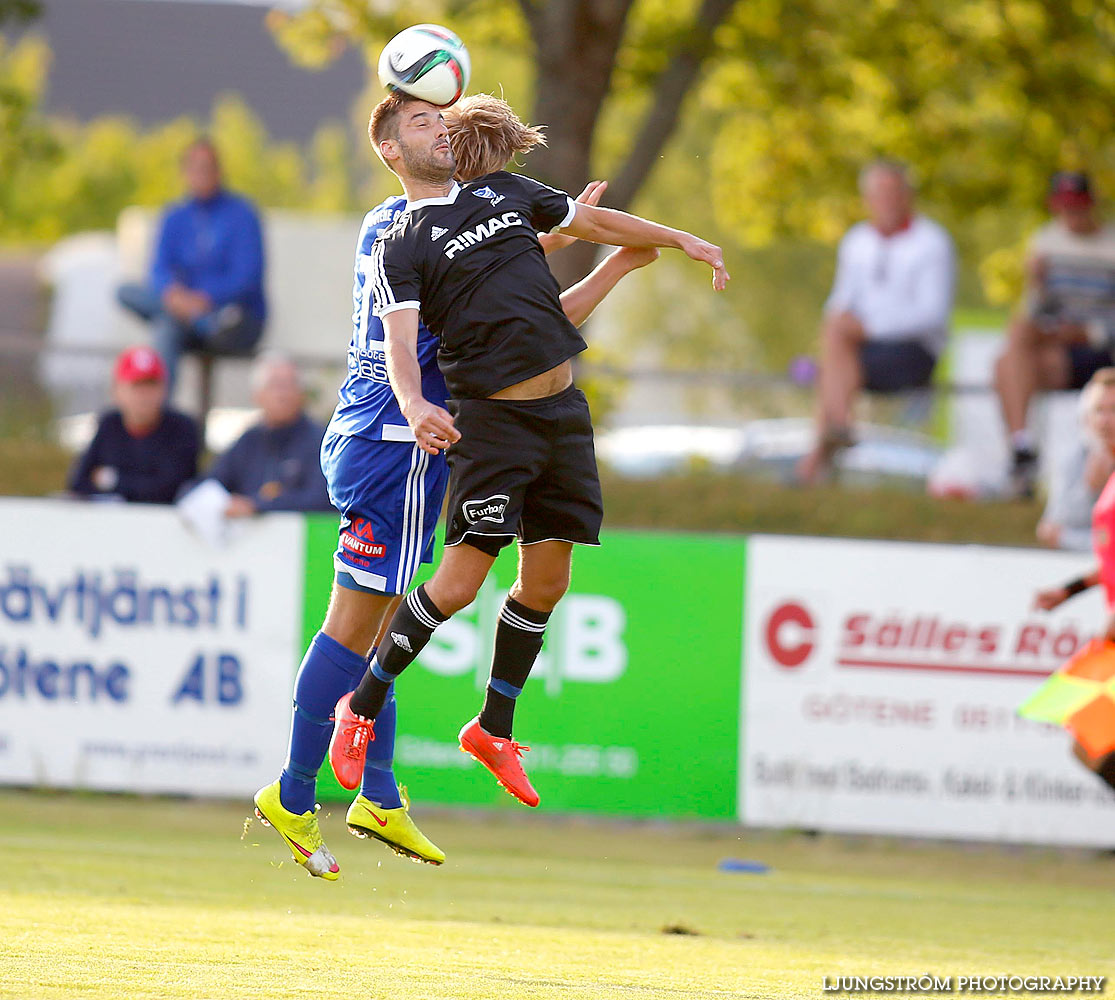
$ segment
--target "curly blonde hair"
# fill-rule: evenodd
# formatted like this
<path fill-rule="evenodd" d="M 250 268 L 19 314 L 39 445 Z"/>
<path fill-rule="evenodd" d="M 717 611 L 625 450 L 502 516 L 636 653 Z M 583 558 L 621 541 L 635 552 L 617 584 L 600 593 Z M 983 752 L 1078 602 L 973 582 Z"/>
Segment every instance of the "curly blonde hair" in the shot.
<path fill-rule="evenodd" d="M 516 155 L 526 153 L 538 145 L 545 145 L 544 126 L 528 126 L 521 121 L 507 102 L 490 94 L 480 94 L 467 97 L 443 112 L 457 166 L 455 177 L 461 181 L 467 181 L 504 168 Z"/>

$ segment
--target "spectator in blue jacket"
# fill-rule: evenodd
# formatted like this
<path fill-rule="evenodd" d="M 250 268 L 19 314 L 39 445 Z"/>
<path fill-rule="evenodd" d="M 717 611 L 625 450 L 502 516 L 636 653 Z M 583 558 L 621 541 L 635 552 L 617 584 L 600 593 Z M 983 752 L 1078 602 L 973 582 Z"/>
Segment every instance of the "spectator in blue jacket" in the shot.
<path fill-rule="evenodd" d="M 270 353 L 258 359 L 253 370 L 253 395 L 261 415 L 260 422 L 247 430 L 230 449 L 217 459 L 207 475 L 219 481 L 231 495 L 225 513 L 226 517 L 246 517 L 261 511 L 332 510 L 325 480 L 320 468 L 320 450 L 325 428 L 311 419 L 305 412 L 306 397 L 299 371 L 289 359 Z"/>
<path fill-rule="evenodd" d="M 264 259 L 260 221 L 255 209 L 247 200 L 223 189 L 218 153 L 210 140 L 202 137 L 190 145 L 182 156 L 182 176 L 189 196 L 166 210 L 161 220 L 153 263 L 147 284 L 126 284 L 117 291 L 121 304 L 152 324 L 153 344 L 167 366 L 168 392 L 173 390 L 179 356 L 183 351 L 202 348 L 215 353 L 249 353 L 261 337 L 266 311 L 264 296 Z"/>
<path fill-rule="evenodd" d="M 166 407 L 166 370 L 157 353 L 148 346 L 128 348 L 117 359 L 114 370 L 113 393 L 117 407 L 102 414 L 93 441 L 72 468 L 68 484 L 69 492 L 88 498 L 168 504 L 173 502 L 180 488 L 195 477 L 200 444 L 197 425 L 190 417 Z"/>

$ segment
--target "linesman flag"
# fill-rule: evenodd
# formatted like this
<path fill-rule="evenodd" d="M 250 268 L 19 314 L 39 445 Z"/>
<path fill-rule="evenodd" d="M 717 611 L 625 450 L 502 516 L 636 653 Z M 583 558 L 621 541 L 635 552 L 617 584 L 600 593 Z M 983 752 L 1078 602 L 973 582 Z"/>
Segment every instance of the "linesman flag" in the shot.
<path fill-rule="evenodd" d="M 1071 733 L 1092 758 L 1096 758 L 1115 750 L 1115 644 L 1101 639 L 1093 639 L 1073 656 L 1018 708 L 1018 714 L 1025 718 L 1061 725 Z"/>

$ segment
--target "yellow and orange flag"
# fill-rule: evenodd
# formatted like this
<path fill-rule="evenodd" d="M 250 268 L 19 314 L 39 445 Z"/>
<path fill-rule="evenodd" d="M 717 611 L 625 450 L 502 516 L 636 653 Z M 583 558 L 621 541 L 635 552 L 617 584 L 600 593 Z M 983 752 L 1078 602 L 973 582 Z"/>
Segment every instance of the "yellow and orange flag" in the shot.
<path fill-rule="evenodd" d="M 1105 755 L 1115 749 L 1115 644 L 1101 639 L 1094 639 L 1087 643 L 1018 708 L 1018 714 L 1025 718 L 1063 725 L 1093 758 Z"/>

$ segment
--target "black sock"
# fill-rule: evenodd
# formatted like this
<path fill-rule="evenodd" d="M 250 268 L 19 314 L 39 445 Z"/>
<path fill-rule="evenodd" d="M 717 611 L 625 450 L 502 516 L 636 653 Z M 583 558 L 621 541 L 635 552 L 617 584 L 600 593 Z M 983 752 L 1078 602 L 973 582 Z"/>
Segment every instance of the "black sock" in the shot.
<path fill-rule="evenodd" d="M 426 593 L 423 584 L 410 593 L 400 605 L 389 625 L 387 634 L 378 648 L 366 672 L 353 693 L 350 705 L 353 712 L 366 718 L 374 718 L 384 706 L 390 686 L 396 678 L 418 655 L 425 646 L 436 628 L 446 620 Z"/>
<path fill-rule="evenodd" d="M 502 607 L 497 625 L 491 674 L 479 720 L 481 727 L 491 735 L 510 738 L 516 699 L 523 688 L 543 644 L 545 628 L 551 614 L 531 609 L 508 597 Z"/>

